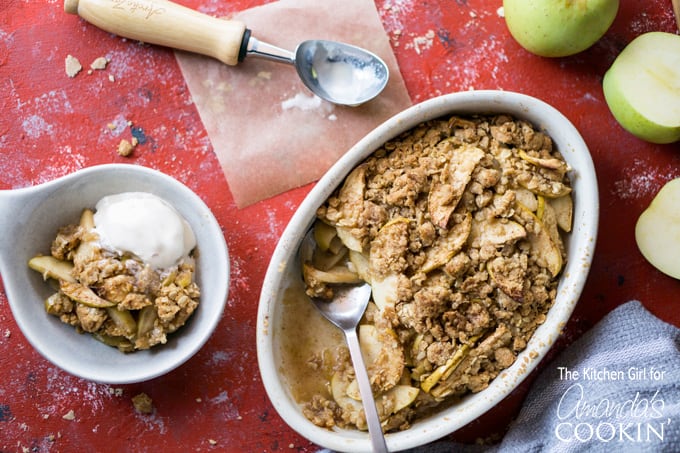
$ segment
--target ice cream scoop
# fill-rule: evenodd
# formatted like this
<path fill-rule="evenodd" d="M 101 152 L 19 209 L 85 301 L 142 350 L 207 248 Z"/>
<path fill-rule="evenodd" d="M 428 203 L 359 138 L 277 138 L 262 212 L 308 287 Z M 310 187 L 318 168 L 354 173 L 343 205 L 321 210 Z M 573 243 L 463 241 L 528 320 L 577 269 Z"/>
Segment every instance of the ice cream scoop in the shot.
<path fill-rule="evenodd" d="M 373 99 L 386 87 L 389 76 L 389 71 L 385 62 L 376 55 L 362 48 L 339 42 L 323 40 L 304 41 L 292 52 L 257 40 L 243 22 L 216 18 L 165 0 L 136 0 L 132 2 L 101 0 L 65 0 L 64 7 L 67 13 L 76 14 L 97 27 L 124 37 L 210 56 L 232 66 L 236 65 L 250 55 L 294 65 L 303 83 L 319 97 L 335 104 L 355 106 Z"/>

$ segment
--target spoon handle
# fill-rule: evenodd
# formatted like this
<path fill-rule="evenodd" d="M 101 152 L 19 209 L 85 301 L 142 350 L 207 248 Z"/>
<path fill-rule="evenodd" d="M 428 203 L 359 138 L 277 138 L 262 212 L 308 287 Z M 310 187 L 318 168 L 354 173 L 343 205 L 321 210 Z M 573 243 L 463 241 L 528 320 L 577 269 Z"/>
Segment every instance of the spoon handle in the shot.
<path fill-rule="evenodd" d="M 374 453 L 384 453 L 388 452 L 372 392 L 366 366 L 364 362 L 355 328 L 344 330 L 345 335 L 351 358 L 353 363 L 368 426 L 369 434 Z"/>
<path fill-rule="evenodd" d="M 166 0 L 65 0 L 64 8 L 67 13 L 76 14 L 97 27 L 120 36 L 149 43 L 197 53 L 213 57 L 229 65 L 235 65 L 245 57 L 250 32 L 246 28 L 245 24 L 239 21 L 218 19 Z"/>

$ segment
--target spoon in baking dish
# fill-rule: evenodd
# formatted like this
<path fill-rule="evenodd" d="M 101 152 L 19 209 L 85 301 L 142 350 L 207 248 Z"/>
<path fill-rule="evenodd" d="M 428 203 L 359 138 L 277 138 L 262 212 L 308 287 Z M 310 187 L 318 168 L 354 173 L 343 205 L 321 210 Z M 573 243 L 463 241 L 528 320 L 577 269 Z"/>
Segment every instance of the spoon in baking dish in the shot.
<path fill-rule="evenodd" d="M 294 53 L 260 41 L 251 36 L 251 31 L 240 21 L 219 19 L 165 0 L 65 0 L 64 8 L 67 13 L 76 14 L 99 28 L 123 37 L 206 55 L 217 59 L 228 65 L 236 65 L 249 56 L 259 57 L 294 65 L 303 83 L 319 97 L 335 104 L 355 106 L 373 99 L 385 88 L 389 77 L 389 71 L 384 61 L 374 54 L 364 49 L 339 42 L 320 40 L 305 41 L 298 45 Z"/>
<path fill-rule="evenodd" d="M 360 286 L 351 285 L 334 286 L 334 296 L 332 301 L 312 298 L 313 303 L 323 316 L 343 331 L 346 339 L 352 360 L 368 426 L 370 439 L 374 452 L 388 452 L 383 434 L 368 375 L 361 351 L 356 330 L 366 308 L 371 294 L 371 286 L 366 283 Z"/>
<path fill-rule="evenodd" d="M 324 317 L 343 331 L 353 364 L 369 432 L 370 441 L 374 452 L 387 452 L 386 443 L 372 392 L 370 381 L 362 354 L 357 334 L 357 327 L 367 307 L 371 294 L 371 286 L 367 283 L 359 284 L 333 285 L 333 295 L 332 301 L 316 298 L 310 298 L 317 309 Z M 309 230 L 301 245 L 300 254 L 303 260 L 310 255 L 314 243 L 313 230 Z"/>

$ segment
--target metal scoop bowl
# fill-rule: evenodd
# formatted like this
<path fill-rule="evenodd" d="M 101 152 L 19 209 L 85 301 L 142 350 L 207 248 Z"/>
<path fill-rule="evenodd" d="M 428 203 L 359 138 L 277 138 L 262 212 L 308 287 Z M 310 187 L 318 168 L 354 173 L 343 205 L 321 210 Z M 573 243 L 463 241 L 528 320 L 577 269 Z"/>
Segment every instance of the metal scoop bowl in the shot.
<path fill-rule="evenodd" d="M 67 13 L 76 14 L 101 29 L 128 38 L 210 56 L 230 65 L 236 65 L 250 55 L 294 65 L 302 81 L 314 94 L 327 101 L 341 105 L 356 106 L 375 98 L 386 87 L 389 77 L 389 71 L 384 61 L 374 54 L 362 48 L 338 42 L 320 40 L 304 41 L 292 52 L 262 42 L 251 36 L 251 31 L 240 21 L 219 19 L 165 0 L 138 0 L 132 3 L 103 0 L 65 0 L 64 8 Z"/>
<path fill-rule="evenodd" d="M 389 77 L 389 72 L 385 63 L 377 56 L 359 47 L 333 41 L 321 40 L 312 40 L 301 42 L 294 53 L 262 42 L 252 37 L 249 40 L 247 55 L 273 60 L 294 65 L 302 81 L 311 91 L 324 100 L 340 105 L 357 106 L 374 98 L 385 88 Z"/>

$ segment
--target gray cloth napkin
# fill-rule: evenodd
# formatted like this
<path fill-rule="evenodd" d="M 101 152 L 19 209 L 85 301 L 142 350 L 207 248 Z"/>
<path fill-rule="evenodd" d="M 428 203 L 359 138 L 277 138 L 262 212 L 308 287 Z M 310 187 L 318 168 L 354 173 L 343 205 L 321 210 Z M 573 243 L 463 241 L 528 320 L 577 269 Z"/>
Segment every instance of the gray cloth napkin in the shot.
<path fill-rule="evenodd" d="M 411 451 L 420 453 L 459 452 L 680 452 L 680 329 L 661 321 L 645 309 L 639 301 L 631 301 L 615 309 L 550 363 L 534 383 L 519 414 L 500 444 L 492 447 L 468 446 L 439 442 Z"/>

